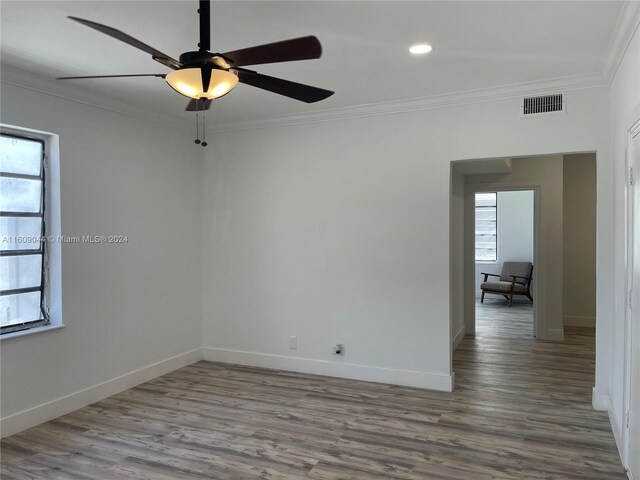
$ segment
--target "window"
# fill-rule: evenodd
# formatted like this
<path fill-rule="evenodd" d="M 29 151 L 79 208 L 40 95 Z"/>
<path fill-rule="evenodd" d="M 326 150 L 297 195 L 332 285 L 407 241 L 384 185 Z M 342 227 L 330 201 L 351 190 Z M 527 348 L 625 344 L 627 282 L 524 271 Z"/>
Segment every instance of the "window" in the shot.
<path fill-rule="evenodd" d="M 477 262 L 493 262 L 497 261 L 497 192 L 489 193 L 476 193 L 475 198 L 475 258 Z"/>
<path fill-rule="evenodd" d="M 3 334 L 49 324 L 49 319 L 45 306 L 46 253 L 45 230 L 45 157 L 44 142 L 39 139 L 25 137 L 2 132 L 0 136 L 0 331 Z"/>

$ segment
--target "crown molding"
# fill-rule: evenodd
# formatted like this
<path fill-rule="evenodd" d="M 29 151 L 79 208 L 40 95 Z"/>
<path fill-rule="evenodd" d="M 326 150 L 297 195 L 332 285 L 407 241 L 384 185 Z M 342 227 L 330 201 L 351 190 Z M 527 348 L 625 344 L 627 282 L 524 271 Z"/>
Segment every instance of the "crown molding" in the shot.
<path fill-rule="evenodd" d="M 206 130 L 212 134 L 255 129 L 305 124 L 403 113 L 499 100 L 527 95 L 592 88 L 609 85 L 611 80 L 599 73 L 587 74 L 528 82 L 421 97 L 321 110 L 300 114 L 285 115 L 223 124 L 215 124 Z M 2 65 L 0 82 L 62 98 L 145 121 L 190 132 L 191 124 L 184 120 L 170 117 L 159 112 L 147 109 L 143 110 L 130 104 L 111 97 L 98 98 L 93 95 L 84 95 L 75 89 L 46 77 L 11 66 Z M 616 40 L 616 44 L 620 43 L 625 45 L 620 54 L 623 54 L 634 30 L 629 27 L 629 22 L 621 23 L 621 18 L 627 18 L 622 13 L 617 24 L 627 32 L 628 40 Z M 626 38 L 617 28 L 615 37 Z M 628 8 L 626 3 L 623 11 L 628 15 Z M 626 2 L 633 4 L 640 4 L 640 2 Z M 634 9 L 635 18 L 638 12 Z"/>
<path fill-rule="evenodd" d="M 302 114 L 288 115 L 230 123 L 223 125 L 215 125 L 206 131 L 212 134 L 254 129 L 334 121 L 339 120 L 405 113 L 409 112 L 500 100 L 528 95 L 543 94 L 560 91 L 566 91 L 600 87 L 608 85 L 602 75 L 598 73 L 589 74 L 507 85 L 496 87 L 464 91 L 460 92 L 361 105 L 316 111 Z"/>
<path fill-rule="evenodd" d="M 608 51 L 603 68 L 603 77 L 608 85 L 612 82 L 632 39 L 640 24 L 640 1 L 636 0 L 626 0 L 621 11 L 609 45 Z"/>
<path fill-rule="evenodd" d="M 100 97 L 83 92 L 69 85 L 54 80 L 13 66 L 2 64 L 0 68 L 0 83 L 15 86 L 32 91 L 64 99 L 148 122 L 189 132 L 189 125 L 184 120 L 170 117 L 159 112 L 134 106 L 126 102 L 110 97 Z"/>

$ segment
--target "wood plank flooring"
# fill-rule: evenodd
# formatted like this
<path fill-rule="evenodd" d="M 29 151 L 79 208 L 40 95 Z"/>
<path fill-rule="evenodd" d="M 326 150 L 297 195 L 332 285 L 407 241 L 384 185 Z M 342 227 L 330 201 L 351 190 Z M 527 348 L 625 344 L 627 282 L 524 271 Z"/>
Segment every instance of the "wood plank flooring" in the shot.
<path fill-rule="evenodd" d="M 482 305 L 479 301 L 476 304 L 476 338 L 482 338 L 489 337 L 531 339 L 533 338 L 533 305 L 528 299 L 520 298 L 514 298 L 512 307 L 508 308 L 508 301 L 502 297 L 493 295 L 487 297 Z"/>
<path fill-rule="evenodd" d="M 531 307 L 520 303 L 509 309 L 495 300 L 478 310 L 478 336 L 465 338 L 455 354 L 456 389 L 453 394 L 325 377 L 204 362 L 190 366 L 1 441 L 2 479 L 165 479 L 316 479 L 320 480 L 355 479 L 457 480 L 554 479 L 625 479 L 605 413 L 593 411 L 590 404 L 594 365 L 594 337 L 592 329 L 567 329 L 566 343 L 541 342 L 531 338 Z"/>

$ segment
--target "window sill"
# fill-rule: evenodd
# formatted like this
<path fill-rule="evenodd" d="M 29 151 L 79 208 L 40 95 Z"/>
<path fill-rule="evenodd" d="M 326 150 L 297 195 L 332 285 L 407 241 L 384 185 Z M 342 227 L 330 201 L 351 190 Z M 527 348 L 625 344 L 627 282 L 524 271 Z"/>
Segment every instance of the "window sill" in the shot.
<path fill-rule="evenodd" d="M 501 262 L 495 261 L 476 261 L 475 264 L 478 265 L 497 265 Z"/>
<path fill-rule="evenodd" d="M 66 326 L 63 324 L 57 324 L 55 325 L 48 325 L 40 327 L 37 327 L 25 330 L 13 332 L 1 335 L 0 336 L 0 341 L 2 341 L 20 337 L 58 330 L 63 328 Z"/>

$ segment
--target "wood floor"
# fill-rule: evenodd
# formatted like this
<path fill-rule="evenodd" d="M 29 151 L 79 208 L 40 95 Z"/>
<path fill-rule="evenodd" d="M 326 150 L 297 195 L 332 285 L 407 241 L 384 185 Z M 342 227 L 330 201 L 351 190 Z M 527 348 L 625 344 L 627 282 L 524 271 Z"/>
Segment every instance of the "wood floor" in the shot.
<path fill-rule="evenodd" d="M 493 337 L 506 339 L 509 338 L 532 339 L 534 334 L 533 323 L 533 305 L 528 299 L 514 298 L 512 307 L 508 308 L 508 301 L 503 297 L 491 295 L 486 297 L 484 303 L 476 302 L 476 338 L 480 338 Z"/>
<path fill-rule="evenodd" d="M 455 354 L 456 389 L 452 394 L 377 384 L 203 362 L 174 372 L 100 402 L 3 440 L 2 445 L 2 479 L 248 479 L 437 479 L 446 480 L 563 479 L 624 479 L 606 414 L 593 411 L 590 404 L 594 364 L 594 337 L 592 329 L 568 329 L 565 344 L 536 341 L 531 338 L 531 307 L 520 303 L 509 309 L 495 299 L 478 311 L 478 336 L 465 338 Z"/>

